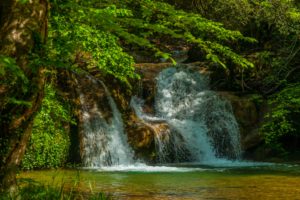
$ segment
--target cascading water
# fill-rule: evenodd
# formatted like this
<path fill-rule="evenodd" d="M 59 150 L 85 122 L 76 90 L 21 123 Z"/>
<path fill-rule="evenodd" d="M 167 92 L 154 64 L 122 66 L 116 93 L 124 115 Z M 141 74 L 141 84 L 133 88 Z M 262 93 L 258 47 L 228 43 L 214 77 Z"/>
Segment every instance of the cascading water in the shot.
<path fill-rule="evenodd" d="M 241 151 L 239 137 L 239 132 L 238 125 L 232 112 L 231 105 L 226 101 L 222 99 L 214 92 L 209 89 L 209 82 L 207 77 L 195 71 L 180 67 L 174 68 L 168 68 L 162 71 L 157 78 L 157 91 L 155 99 L 155 116 L 150 116 L 142 112 L 142 101 L 134 97 L 130 103 L 139 117 L 146 121 L 165 121 L 171 128 L 169 135 L 174 131 L 180 134 L 181 139 L 177 136 L 170 142 L 175 143 L 174 146 L 178 146 L 177 152 L 181 152 L 186 148 L 189 152 L 189 156 L 188 160 L 199 162 L 214 162 L 221 158 L 236 159 L 240 157 Z M 160 134 L 156 134 L 156 145 L 164 149 L 166 145 L 162 140 Z M 185 148 L 182 148 L 182 138 L 185 144 Z M 157 151 L 163 155 L 164 151 Z"/>
<path fill-rule="evenodd" d="M 169 128 L 167 120 L 153 116 L 148 115 L 144 113 L 142 108 L 144 103 L 143 100 L 138 98 L 134 96 L 131 100 L 130 105 L 134 110 L 138 118 L 142 120 L 142 122 L 152 130 L 155 136 L 154 138 L 155 142 L 155 149 L 157 156 L 157 162 L 162 163 L 166 163 L 172 161 L 178 162 L 182 161 L 186 161 L 186 157 L 187 151 L 183 143 L 183 139 L 181 135 L 174 130 Z M 171 153 L 172 158 L 169 157 Z"/>
<path fill-rule="evenodd" d="M 133 155 L 132 151 L 127 142 L 126 134 L 124 132 L 123 123 L 121 115 L 115 103 L 108 90 L 103 82 L 94 80 L 92 77 L 86 77 L 93 84 L 104 89 L 108 104 L 112 113 L 111 119 L 107 120 L 104 115 L 101 111 L 96 101 L 91 101 L 81 90 L 80 99 L 82 107 L 83 128 L 82 149 L 83 164 L 87 167 L 101 167 L 108 166 L 129 165 L 133 163 Z"/>

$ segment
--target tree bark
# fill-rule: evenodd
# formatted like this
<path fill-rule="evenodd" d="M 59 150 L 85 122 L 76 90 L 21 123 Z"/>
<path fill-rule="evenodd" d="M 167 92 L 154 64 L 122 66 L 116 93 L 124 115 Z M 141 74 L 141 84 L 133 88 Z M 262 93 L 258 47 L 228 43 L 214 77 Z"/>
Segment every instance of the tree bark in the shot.
<path fill-rule="evenodd" d="M 20 163 L 25 152 L 28 141 L 31 135 L 31 131 L 35 114 L 40 108 L 43 97 L 45 78 L 44 67 L 40 65 L 37 71 L 33 69 L 29 66 L 30 60 L 29 54 L 35 47 L 35 45 L 43 43 L 45 44 L 47 36 L 47 28 L 48 4 L 47 0 L 29 0 L 23 2 L 16 0 L 1 0 L 0 7 L 0 54 L 10 57 L 15 58 L 17 64 L 24 73 L 28 79 L 31 87 L 27 93 L 22 95 L 22 100 L 30 101 L 31 107 L 11 104 L 2 104 L 2 101 L 14 94 L 19 94 L 21 86 L 17 84 L 13 85 L 0 85 L 0 105 L 6 105 L 0 107 L 0 114 L 3 115 L 11 114 L 13 116 L 6 119 L 5 121 L 1 120 L 0 125 L 1 130 L 0 139 L 4 138 L 8 139 L 8 149 L 6 153 L 0 157 L 0 190 L 4 190 L 13 192 L 16 188 L 16 171 Z M 40 41 L 35 41 L 34 35 L 39 35 Z M 6 77 L 0 77 L 2 80 Z"/>

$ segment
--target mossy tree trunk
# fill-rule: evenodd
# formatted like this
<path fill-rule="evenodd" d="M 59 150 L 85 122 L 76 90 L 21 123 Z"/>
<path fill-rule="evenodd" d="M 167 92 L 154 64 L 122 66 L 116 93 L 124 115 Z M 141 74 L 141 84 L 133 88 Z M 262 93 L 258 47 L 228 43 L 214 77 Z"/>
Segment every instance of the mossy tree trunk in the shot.
<path fill-rule="evenodd" d="M 18 84 L 8 84 L 0 86 L 0 118 L 7 116 L 5 120 L 1 119 L 0 124 L 1 131 L 0 139 L 5 138 L 7 150 L 1 154 L 0 162 L 1 166 L 0 179 L 0 189 L 12 192 L 16 190 L 16 171 L 26 150 L 26 146 L 30 137 L 35 113 L 39 110 L 43 97 L 45 79 L 44 66 L 39 66 L 34 68 L 30 67 L 30 54 L 38 44 L 45 44 L 47 36 L 47 30 L 48 4 L 47 0 L 29 0 L 25 1 L 15 0 L 1 0 L 0 7 L 0 55 L 15 58 L 17 64 L 23 72 L 29 81 L 29 87 L 27 92 L 20 92 L 22 85 Z M 10 97 L 18 98 L 28 102 L 30 106 L 21 105 L 10 103 L 2 103 Z M 40 41 L 36 42 L 36 35 Z M 43 54 L 42 50 L 36 54 Z M 0 77 L 4 81 L 6 77 Z"/>

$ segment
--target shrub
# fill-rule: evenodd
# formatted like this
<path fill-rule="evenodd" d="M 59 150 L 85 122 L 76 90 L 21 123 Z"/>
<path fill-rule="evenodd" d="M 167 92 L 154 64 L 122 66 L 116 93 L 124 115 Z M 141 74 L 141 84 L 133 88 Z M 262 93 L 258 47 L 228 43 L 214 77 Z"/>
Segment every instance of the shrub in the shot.
<path fill-rule="evenodd" d="M 280 92 L 272 96 L 273 97 L 269 100 L 269 104 L 271 107 L 271 111 L 266 116 L 266 121 L 262 127 L 262 131 L 264 134 L 266 144 L 268 145 L 273 149 L 281 153 L 285 154 L 295 150 L 299 147 L 297 140 L 300 138 L 300 126 L 299 122 L 300 112 L 300 84 L 295 84 L 287 87 Z M 287 140 L 287 138 L 292 138 L 292 140 Z"/>
<path fill-rule="evenodd" d="M 70 144 L 70 141 L 67 128 L 69 123 L 74 123 L 71 117 L 70 108 L 67 104 L 61 101 L 58 96 L 52 85 L 46 85 L 45 90 L 45 97 L 42 104 L 42 108 L 35 118 L 31 138 L 29 143 L 24 157 L 22 161 L 22 169 L 45 168 L 50 168 L 62 166 L 66 160 Z"/>

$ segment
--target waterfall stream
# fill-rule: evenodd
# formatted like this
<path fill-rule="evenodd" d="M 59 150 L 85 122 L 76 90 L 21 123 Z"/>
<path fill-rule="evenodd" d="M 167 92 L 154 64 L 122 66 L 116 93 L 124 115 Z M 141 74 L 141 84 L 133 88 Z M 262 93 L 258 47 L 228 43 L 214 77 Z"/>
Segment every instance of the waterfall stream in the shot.
<path fill-rule="evenodd" d="M 87 101 L 90 101 L 85 94 L 81 92 L 80 99 L 82 107 L 83 127 L 82 151 L 83 155 L 83 162 L 84 166 L 89 167 L 117 166 L 122 165 L 129 165 L 133 163 L 133 153 L 127 142 L 126 134 L 124 132 L 123 121 L 120 113 L 116 105 L 107 88 L 103 82 L 94 80 L 92 77 L 88 77 L 92 83 L 99 87 L 103 87 L 112 115 L 110 120 L 105 119 L 102 111 L 101 111 L 97 102 L 94 102 L 87 104 Z"/>
<path fill-rule="evenodd" d="M 132 98 L 131 105 L 134 109 L 138 117 L 148 122 L 155 121 L 163 121 L 167 122 L 171 129 L 168 134 L 168 138 L 175 132 L 180 134 L 180 138 L 177 134 L 172 140 L 167 140 L 163 141 L 161 136 L 167 133 L 156 134 L 156 149 L 165 149 L 165 146 L 171 145 L 176 147 L 176 155 L 182 155 L 185 148 L 189 151 L 189 157 L 185 160 L 206 163 L 216 162 L 219 159 L 223 158 L 228 159 L 239 159 L 241 151 L 238 125 L 233 114 L 230 103 L 222 99 L 214 92 L 209 89 L 209 81 L 207 77 L 197 72 L 181 67 L 164 69 L 157 77 L 157 90 L 155 98 L 155 115 L 151 116 L 143 112 L 143 100 L 136 97 Z M 165 151 L 157 151 L 160 157 L 165 157 Z M 182 138 L 186 147 L 182 147 Z"/>
<path fill-rule="evenodd" d="M 225 159 L 239 159 L 241 151 L 238 125 L 233 114 L 230 103 L 222 99 L 214 92 L 209 89 L 209 81 L 207 77 L 194 70 L 180 67 L 173 67 L 162 70 L 156 78 L 156 91 L 154 107 L 154 114 L 150 115 L 143 111 L 143 99 L 136 97 L 132 97 L 131 106 L 134 110 L 138 118 L 152 130 L 154 135 L 155 151 L 158 156 L 157 163 L 182 162 L 215 163 L 219 160 Z M 87 83 L 84 87 L 80 86 L 80 95 L 82 122 L 82 141 L 81 146 L 83 163 L 85 167 L 130 166 L 139 164 L 134 159 L 133 151 L 129 145 L 124 130 L 122 116 L 104 83 L 91 77 L 85 77 Z M 97 92 L 105 95 L 98 99 Z M 108 102 L 104 106 L 99 103 L 104 101 Z M 109 111 L 110 117 L 105 114 Z M 89 88 L 88 92 L 83 88 Z M 100 92 L 98 88 L 103 88 Z M 102 111 L 105 107 L 106 111 Z"/>

